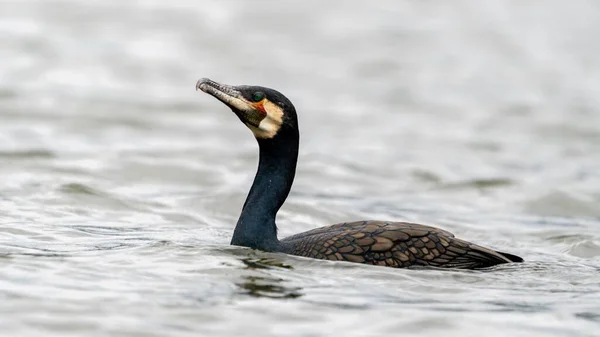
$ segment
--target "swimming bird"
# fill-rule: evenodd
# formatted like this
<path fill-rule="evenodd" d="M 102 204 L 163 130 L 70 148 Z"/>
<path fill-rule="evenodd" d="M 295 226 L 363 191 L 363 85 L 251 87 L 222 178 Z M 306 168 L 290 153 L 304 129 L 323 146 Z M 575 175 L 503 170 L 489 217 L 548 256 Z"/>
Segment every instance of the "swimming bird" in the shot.
<path fill-rule="evenodd" d="M 426 266 L 465 269 L 478 269 L 511 262 L 523 262 L 521 257 L 497 251 L 459 239 L 449 232 L 435 227 L 414 223 L 370 220 L 340 223 L 314 229 L 279 240 L 277 236 L 276 215 L 289 193 L 295 176 L 299 147 L 299 131 L 296 111 L 291 101 L 276 90 L 259 86 L 232 86 L 218 83 L 204 77 L 197 82 L 196 89 L 212 95 L 231 109 L 237 116 L 253 133 L 259 145 L 259 162 L 258 169 L 236 225 L 231 241 L 232 245 L 248 247 L 270 252 L 279 252 L 299 256 L 321 259 L 352 262 L 394 267 Z"/>

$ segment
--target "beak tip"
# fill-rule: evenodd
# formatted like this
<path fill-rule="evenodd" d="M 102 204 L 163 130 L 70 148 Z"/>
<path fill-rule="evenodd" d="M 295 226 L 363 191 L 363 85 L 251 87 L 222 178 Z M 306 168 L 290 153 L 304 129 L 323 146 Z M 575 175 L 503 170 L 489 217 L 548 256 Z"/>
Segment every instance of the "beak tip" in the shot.
<path fill-rule="evenodd" d="M 206 85 L 207 83 L 212 82 L 210 79 L 206 78 L 202 78 L 198 80 L 195 87 L 196 89 L 196 91 L 201 90 L 201 91 L 205 91 Z"/>

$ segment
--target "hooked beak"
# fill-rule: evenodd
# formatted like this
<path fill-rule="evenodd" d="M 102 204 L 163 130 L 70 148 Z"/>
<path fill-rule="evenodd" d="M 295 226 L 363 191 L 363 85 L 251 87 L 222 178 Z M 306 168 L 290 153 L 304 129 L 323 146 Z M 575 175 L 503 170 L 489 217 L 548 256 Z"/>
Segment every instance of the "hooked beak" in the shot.
<path fill-rule="evenodd" d="M 242 96 L 239 90 L 232 86 L 224 85 L 211 80 L 207 78 L 203 78 L 197 81 L 196 88 L 198 90 L 200 90 L 213 96 L 229 106 L 234 105 L 237 100 L 243 100 Z"/>
<path fill-rule="evenodd" d="M 228 106 L 243 122 L 252 126 L 257 127 L 260 122 L 261 116 L 257 116 L 257 111 L 255 105 L 244 98 L 241 92 L 237 87 L 218 83 L 207 78 L 201 78 L 196 85 L 196 89 L 200 90 L 213 96 Z"/>

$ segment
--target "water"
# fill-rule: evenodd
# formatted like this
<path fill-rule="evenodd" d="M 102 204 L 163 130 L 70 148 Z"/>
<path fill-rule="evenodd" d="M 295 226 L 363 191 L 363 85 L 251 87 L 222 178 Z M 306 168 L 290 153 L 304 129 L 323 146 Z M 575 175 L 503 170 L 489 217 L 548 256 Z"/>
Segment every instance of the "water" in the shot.
<path fill-rule="evenodd" d="M 600 76 L 600 5 L 591 1 L 489 1 L 485 2 L 403 1 L 354 2 L 346 1 L 60 1 L 31 0 L 0 3 L 0 303 L 0 331 L 7 336 L 368 336 L 410 334 L 425 336 L 598 336 L 600 327 Z M 295 185 L 278 218 L 281 237 L 334 222 L 363 219 L 406 220 L 438 225 L 468 240 L 523 256 L 527 262 L 483 271 L 398 270 L 262 253 L 227 245 L 256 167 L 257 148 L 250 132 L 218 101 L 193 89 L 200 76 L 231 84 L 260 84 L 282 90 L 298 107 L 301 130 L 300 160 Z"/>

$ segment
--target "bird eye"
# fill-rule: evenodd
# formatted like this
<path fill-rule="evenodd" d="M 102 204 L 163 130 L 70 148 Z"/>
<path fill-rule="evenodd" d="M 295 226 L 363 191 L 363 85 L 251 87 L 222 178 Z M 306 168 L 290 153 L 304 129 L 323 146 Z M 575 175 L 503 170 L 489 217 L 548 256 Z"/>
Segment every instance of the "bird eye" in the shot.
<path fill-rule="evenodd" d="M 265 96 L 263 92 L 255 92 L 252 96 L 252 98 L 254 102 L 258 102 L 264 99 L 265 97 Z"/>

